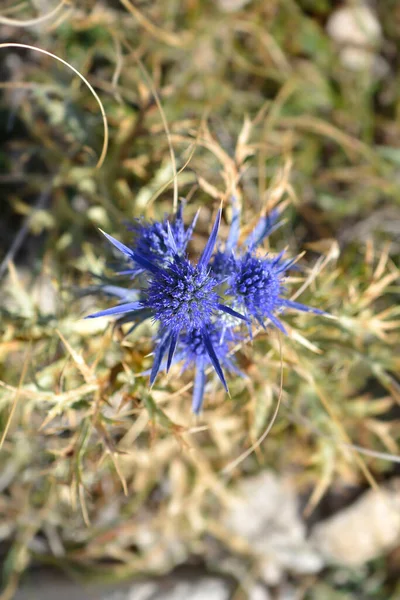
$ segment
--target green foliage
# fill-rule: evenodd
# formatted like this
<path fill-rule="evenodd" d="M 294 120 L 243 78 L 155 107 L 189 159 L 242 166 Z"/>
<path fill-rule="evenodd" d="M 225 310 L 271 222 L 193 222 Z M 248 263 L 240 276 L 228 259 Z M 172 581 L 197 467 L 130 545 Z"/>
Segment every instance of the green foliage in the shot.
<path fill-rule="evenodd" d="M 250 3 L 240 10 L 225 13 L 217 3 L 197 0 L 138 3 L 98 2 L 87 0 L 74 4 L 53 27 L 11 29 L 6 37 L 45 48 L 71 63 L 98 91 L 108 118 L 110 142 L 105 163 L 95 170 L 102 143 L 102 123 L 97 104 L 88 89 L 53 59 L 24 50 L 2 49 L 2 64 L 8 54 L 23 57 L 7 67 L 9 81 L 29 83 L 29 88 L 4 89 L 0 102 L 0 132 L 6 140 L 0 158 L 7 175 L 2 181 L 2 233 L 4 257 L 20 229 L 26 227 L 22 247 L 11 262 L 0 289 L 0 425 L 5 438 L 0 454 L 0 515 L 2 543 L 8 552 L 3 571 L 4 584 L 10 591 L 32 560 L 58 565 L 77 575 L 118 579 L 134 574 L 167 571 L 192 553 L 202 555 L 204 537 L 215 535 L 232 483 L 266 465 L 283 471 L 296 468 L 299 491 L 308 495 L 310 513 L 332 486 L 378 484 L 394 467 L 385 455 L 398 455 L 400 389 L 398 281 L 400 192 L 398 138 L 399 74 L 388 44 L 389 75 L 380 80 L 344 67 L 324 27 L 335 3 L 283 0 Z M 263 210 L 286 206 L 287 224 L 272 237 L 274 249 L 307 250 L 291 289 L 305 288 L 299 301 L 327 310 L 336 320 L 304 315 L 288 315 L 289 337 L 281 342 L 274 332 L 262 332 L 238 349 L 238 363 L 248 378 L 233 380 L 229 399 L 216 381 L 209 387 L 204 414 L 197 422 L 190 412 L 191 373 L 180 376 L 179 367 L 148 391 L 149 347 L 143 326 L 125 338 L 126 328 L 114 328 L 103 321 L 82 321 L 84 316 L 109 301 L 79 294 L 104 270 L 104 245 L 96 229 L 100 227 L 128 242 L 123 223 L 142 214 L 157 219 L 172 210 L 173 171 L 168 140 L 152 87 L 157 91 L 168 123 L 177 163 L 179 194 L 188 198 L 187 222 L 200 206 L 199 234 L 190 250 L 195 256 L 204 245 L 213 209 L 223 200 L 225 208 L 221 236 L 226 235 L 230 218 L 229 198 L 234 192 L 242 205 L 248 231 Z M 280 395 L 283 403 L 273 429 L 261 447 L 224 478 L 220 471 L 256 441 L 269 424 Z M 380 3 L 379 10 L 385 38 L 396 45 L 390 3 Z M 316 597 L 353 598 L 347 590 L 337 592 L 328 580 L 315 589 Z M 16 15 L 23 20 L 35 16 L 27 7 Z M 37 197 L 48 189 L 49 199 L 38 208 Z M 235 542 L 225 538 L 224 547 L 236 554 Z M 359 453 L 354 446 L 374 451 L 374 457 Z"/>

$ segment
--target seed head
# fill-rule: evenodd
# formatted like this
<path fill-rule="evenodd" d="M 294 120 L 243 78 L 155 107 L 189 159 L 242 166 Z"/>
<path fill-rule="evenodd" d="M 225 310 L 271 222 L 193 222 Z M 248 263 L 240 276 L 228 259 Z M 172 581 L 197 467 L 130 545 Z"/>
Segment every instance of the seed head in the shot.
<path fill-rule="evenodd" d="M 154 318 L 160 322 L 161 326 L 175 332 L 182 330 L 192 331 L 194 329 L 200 329 L 209 323 L 212 316 L 218 309 L 219 296 L 214 289 L 218 281 L 210 274 L 208 268 L 192 265 L 187 258 L 175 256 L 167 268 L 154 275 L 149 287 L 145 304 L 153 312 Z"/>

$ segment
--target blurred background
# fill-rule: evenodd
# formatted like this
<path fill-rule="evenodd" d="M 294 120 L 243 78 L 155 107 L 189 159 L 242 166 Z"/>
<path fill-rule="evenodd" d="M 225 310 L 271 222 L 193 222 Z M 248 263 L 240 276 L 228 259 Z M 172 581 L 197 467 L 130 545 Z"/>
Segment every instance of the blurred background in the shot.
<path fill-rule="evenodd" d="M 399 1 L 262 0 L 2 0 L 0 8 L 0 585 L 0 599 L 199 600 L 394 600 L 400 597 L 399 359 L 400 147 L 400 5 Z M 262 214 L 277 206 L 286 221 L 264 249 L 304 255 L 289 288 L 303 290 L 299 301 L 321 308 L 337 318 L 330 320 L 304 314 L 285 316 L 289 332 L 281 347 L 275 332 L 264 332 L 240 348 L 236 359 L 245 376 L 230 379 L 230 399 L 212 377 L 207 387 L 203 414 L 196 420 L 190 411 L 192 374 L 162 376 L 150 392 L 147 379 L 135 376 L 151 366 L 148 324 L 142 325 L 132 334 L 103 320 L 83 321 L 84 315 L 111 305 L 111 299 L 94 293 L 100 276 L 112 277 L 113 255 L 98 233 L 99 227 L 129 244 L 128 223 L 140 216 L 157 220 L 172 212 L 174 177 L 176 170 L 180 196 L 186 198 L 185 220 L 202 208 L 190 252 L 196 258 L 209 232 L 209 225 L 221 201 L 225 203 L 220 238 L 227 238 L 234 195 L 243 209 L 243 236 Z M 266 435 L 279 399 L 281 404 L 272 428 Z"/>

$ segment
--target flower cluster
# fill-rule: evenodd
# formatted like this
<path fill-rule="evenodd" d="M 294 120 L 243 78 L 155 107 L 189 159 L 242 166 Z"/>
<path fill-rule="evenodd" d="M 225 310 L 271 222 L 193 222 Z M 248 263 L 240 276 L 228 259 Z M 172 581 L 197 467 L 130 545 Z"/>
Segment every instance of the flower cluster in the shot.
<path fill-rule="evenodd" d="M 284 281 L 294 261 L 283 258 L 283 252 L 274 257 L 260 253 L 258 249 L 264 239 L 280 226 L 277 211 L 262 217 L 248 238 L 239 246 L 240 212 L 233 203 L 233 217 L 228 237 L 224 246 L 216 246 L 221 217 L 221 209 L 217 214 L 210 236 L 197 263 L 193 263 L 188 257 L 186 249 L 196 223 L 197 215 L 189 228 L 185 230 L 181 204 L 172 222 L 166 219 L 161 222 L 146 223 L 140 220 L 129 228 L 134 232 L 134 241 L 128 247 L 103 231 L 105 237 L 116 247 L 129 263 L 129 268 L 120 272 L 130 275 L 138 284 L 135 289 L 109 285 L 103 287 L 103 292 L 120 297 L 120 305 L 92 314 L 88 318 L 118 315 L 125 322 L 132 322 L 134 327 L 150 317 L 158 326 L 153 365 L 150 374 L 150 382 L 152 386 L 161 368 L 168 372 L 172 363 L 183 362 L 185 368 L 196 366 L 192 407 L 195 414 L 201 410 L 206 380 L 206 370 L 211 364 L 224 386 L 228 391 L 224 371 L 239 372 L 231 355 L 233 345 L 240 337 L 240 323 L 246 323 L 251 336 L 252 324 L 257 323 L 265 327 L 268 320 L 285 334 L 285 329 L 278 316 L 285 307 L 323 315 L 322 311 L 286 299 Z"/>

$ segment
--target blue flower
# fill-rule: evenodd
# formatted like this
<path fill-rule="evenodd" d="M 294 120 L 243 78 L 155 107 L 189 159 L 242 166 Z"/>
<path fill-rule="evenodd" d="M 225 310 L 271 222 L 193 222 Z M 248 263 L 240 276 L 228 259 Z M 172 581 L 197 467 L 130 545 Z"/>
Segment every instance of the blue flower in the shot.
<path fill-rule="evenodd" d="M 224 251 L 219 249 L 214 255 L 212 266 L 213 274 L 222 282 L 227 282 L 227 294 L 235 298 L 234 307 L 246 316 L 255 320 L 265 328 L 265 319 L 269 319 L 276 327 L 286 334 L 286 330 L 276 315 L 286 308 L 292 308 L 296 310 L 318 314 L 325 314 L 324 312 L 293 301 L 285 299 L 286 289 L 284 285 L 288 270 L 293 267 L 295 260 L 283 260 L 283 252 L 273 259 L 268 256 L 260 257 L 257 253 L 257 248 L 270 234 L 281 226 L 282 221 L 278 221 L 279 214 L 277 210 L 273 210 L 269 215 L 262 216 L 253 230 L 241 246 L 239 246 L 240 212 L 234 201 L 232 222 Z"/>
<path fill-rule="evenodd" d="M 281 277 L 282 271 L 279 264 L 279 259 L 273 261 L 266 259 L 259 258 L 248 250 L 243 256 L 235 260 L 229 282 L 228 294 L 234 295 L 240 305 L 244 310 L 246 315 L 249 315 L 255 319 L 264 327 L 264 320 L 266 317 L 284 333 L 286 332 L 283 326 L 274 314 L 281 309 L 281 301 L 280 294 L 282 290 L 282 282 Z"/>
<path fill-rule="evenodd" d="M 175 254 L 170 264 L 152 279 L 147 292 L 146 305 L 153 310 L 154 318 L 159 321 L 162 327 L 168 328 L 175 333 L 183 329 L 200 329 L 204 323 L 210 322 L 212 316 L 218 308 L 219 296 L 215 289 L 218 282 L 210 273 L 206 266 L 200 265 L 192 265 L 190 261 Z"/>
<path fill-rule="evenodd" d="M 195 366 L 195 374 L 192 404 L 192 409 L 195 414 L 199 413 L 202 406 L 206 381 L 206 369 L 211 363 L 210 356 L 201 329 L 194 329 L 182 336 L 179 349 L 179 355 L 185 359 L 184 369 Z M 240 373 L 236 367 L 234 361 L 230 358 L 229 353 L 231 343 L 238 338 L 230 331 L 222 337 L 220 332 L 215 324 L 209 328 L 209 338 L 218 360 L 226 370 Z"/>
<path fill-rule="evenodd" d="M 262 324 L 265 317 L 269 318 L 275 324 L 281 329 L 279 322 L 275 317 L 274 313 L 280 306 L 279 296 L 281 291 L 281 283 L 279 270 L 274 262 L 258 258 L 248 251 L 243 256 L 234 261 L 233 272 L 229 280 L 230 286 L 228 290 L 228 294 L 233 294 L 240 304 L 244 306 L 247 314 L 249 314 Z"/>
<path fill-rule="evenodd" d="M 240 211 L 235 198 L 232 199 L 233 207 L 233 212 L 231 224 L 224 250 L 218 249 L 213 256 L 212 269 L 215 276 L 222 282 L 226 280 L 228 276 L 234 272 L 236 268 L 235 262 L 235 253 L 239 245 L 240 223 Z M 278 221 L 279 213 L 276 209 L 267 215 L 263 215 L 259 220 L 255 227 L 245 241 L 240 251 L 242 252 L 247 250 L 252 251 L 256 249 L 268 236 L 282 225 L 282 221 Z"/>
<path fill-rule="evenodd" d="M 164 357 L 168 352 L 166 369 L 169 370 L 181 334 L 189 334 L 196 329 L 200 334 L 209 359 L 226 390 L 227 384 L 210 333 L 221 312 L 237 318 L 247 320 L 241 314 L 222 303 L 216 288 L 218 281 L 212 274 L 209 264 L 216 242 L 221 216 L 221 209 L 219 211 L 208 241 L 197 264 L 193 265 L 186 256 L 181 256 L 171 227 L 167 221 L 167 240 L 172 256 L 165 266 L 160 266 L 152 260 L 133 249 L 126 246 L 111 236 L 103 232 L 107 239 L 121 252 L 149 275 L 149 285 L 140 300 L 123 303 L 115 307 L 88 316 L 91 318 L 124 314 L 134 321 L 137 314 L 146 319 L 150 316 L 159 323 L 158 344 L 149 381 L 153 384 L 162 364 Z"/>
<path fill-rule="evenodd" d="M 234 295 L 239 302 L 237 306 L 247 316 L 251 316 L 260 324 L 265 327 L 264 319 L 268 319 L 280 330 L 286 335 L 286 329 L 276 315 L 286 308 L 292 308 L 299 311 L 310 312 L 316 314 L 327 314 L 322 311 L 285 298 L 286 289 L 284 285 L 288 270 L 293 266 L 295 260 L 283 260 L 283 253 L 272 259 L 267 256 L 260 258 L 254 252 L 248 251 L 236 260 L 229 281 L 230 286 L 227 293 Z"/>
<path fill-rule="evenodd" d="M 283 258 L 283 252 L 274 257 L 268 254 L 261 255 L 258 249 L 264 239 L 281 225 L 278 210 L 262 216 L 249 236 L 240 245 L 240 209 L 233 198 L 233 217 L 225 246 L 215 250 L 222 212 L 219 210 L 209 238 L 196 265 L 187 258 L 186 249 L 197 219 L 197 214 L 189 228 L 184 229 L 182 204 L 171 224 L 166 218 L 162 222 L 148 223 L 137 221 L 132 228 L 135 233 L 134 243 L 129 247 L 103 232 L 105 236 L 133 266 L 125 272 L 135 277 L 139 274 L 135 290 L 113 285 L 105 279 L 99 288 L 103 293 L 116 296 L 120 303 L 116 306 L 93 314 L 88 317 L 117 316 L 119 322 L 133 323 L 130 331 L 149 317 L 158 324 L 153 364 L 150 373 L 150 383 L 153 384 L 161 368 L 169 369 L 172 363 L 184 362 L 184 368 L 195 366 L 195 374 L 192 409 L 197 414 L 201 409 L 206 381 L 206 370 L 211 364 L 227 391 L 227 385 L 223 369 L 239 373 L 231 356 L 233 342 L 238 339 L 238 318 L 247 322 L 251 333 L 251 323 L 255 321 L 265 327 L 267 319 L 285 334 L 285 328 L 277 316 L 287 308 L 319 314 L 326 314 L 321 311 L 287 299 L 285 283 L 289 270 L 294 267 L 295 260 Z"/>
<path fill-rule="evenodd" d="M 183 218 L 183 203 L 180 202 L 174 221 L 170 224 L 166 218 L 161 222 L 145 222 L 139 219 L 128 227 L 134 234 L 134 239 L 130 247 L 141 256 L 160 266 L 166 265 L 169 261 L 177 255 L 184 256 L 189 241 L 192 235 L 199 213 L 197 212 L 190 226 L 185 230 Z M 135 263 L 132 269 L 123 271 L 122 274 L 129 274 L 136 276 L 144 270 L 139 265 Z M 175 243 L 171 244 L 170 228 Z"/>
<path fill-rule="evenodd" d="M 266 215 L 261 216 L 261 217 L 253 230 L 245 241 L 243 245 L 250 250 L 254 250 L 256 248 L 261 245 L 261 243 L 275 231 L 283 225 L 283 221 L 278 221 L 279 214 L 278 210 L 275 209 Z"/>

